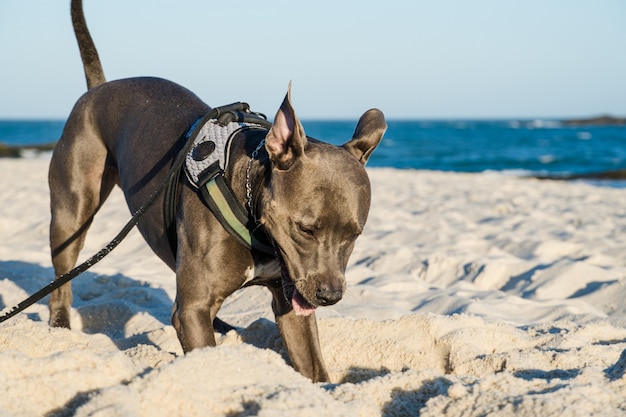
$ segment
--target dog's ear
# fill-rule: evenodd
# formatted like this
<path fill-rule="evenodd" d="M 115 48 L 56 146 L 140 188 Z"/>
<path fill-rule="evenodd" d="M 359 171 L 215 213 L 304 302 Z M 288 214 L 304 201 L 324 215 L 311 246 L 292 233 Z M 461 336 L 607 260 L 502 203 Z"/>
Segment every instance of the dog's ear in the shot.
<path fill-rule="evenodd" d="M 307 142 L 307 138 L 302 125 L 298 119 L 292 106 L 290 97 L 291 87 L 290 81 L 287 93 L 274 119 L 273 125 L 266 137 L 265 142 L 265 146 L 269 155 L 270 159 L 279 170 L 285 170 L 289 168 L 297 158 L 303 154 Z"/>
<path fill-rule="evenodd" d="M 341 147 L 347 150 L 354 156 L 364 165 L 365 165 L 369 157 L 380 142 L 387 128 L 383 113 L 377 109 L 370 109 L 361 116 L 354 133 L 353 138 Z"/>

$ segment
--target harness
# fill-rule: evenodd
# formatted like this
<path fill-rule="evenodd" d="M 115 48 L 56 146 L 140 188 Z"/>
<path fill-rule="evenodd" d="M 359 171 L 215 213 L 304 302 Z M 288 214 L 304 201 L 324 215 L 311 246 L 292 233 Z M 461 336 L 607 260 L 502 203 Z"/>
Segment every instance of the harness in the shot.
<path fill-rule="evenodd" d="M 203 202 L 212 212 L 226 230 L 248 249 L 255 249 L 273 256 L 275 252 L 263 228 L 258 225 L 253 213 L 249 173 L 251 161 L 255 158 L 265 141 L 261 141 L 251 156 L 246 177 L 246 195 L 248 199 L 249 211 L 242 206 L 226 179 L 225 172 L 229 162 L 232 139 L 238 134 L 255 130 L 265 132 L 271 125 L 264 117 L 245 108 L 246 111 L 231 111 L 217 118 L 199 119 L 189 129 L 186 140 L 193 141 L 193 145 L 186 156 L 183 170 L 190 185 L 197 190 Z M 176 241 L 175 222 L 178 192 L 175 190 L 166 194 L 164 212 L 169 241 L 174 254 L 176 250 Z M 178 187 L 181 181 L 177 181 L 171 187 Z"/>

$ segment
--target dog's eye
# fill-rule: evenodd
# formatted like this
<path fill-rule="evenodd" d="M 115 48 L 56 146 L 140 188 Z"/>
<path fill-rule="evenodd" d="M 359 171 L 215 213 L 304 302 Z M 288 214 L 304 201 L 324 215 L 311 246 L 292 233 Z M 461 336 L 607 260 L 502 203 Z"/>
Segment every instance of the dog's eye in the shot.
<path fill-rule="evenodd" d="M 303 224 L 298 224 L 298 229 L 299 227 L 300 232 L 307 236 L 312 237 L 314 237 L 314 232 L 312 229 L 302 225 Z"/>

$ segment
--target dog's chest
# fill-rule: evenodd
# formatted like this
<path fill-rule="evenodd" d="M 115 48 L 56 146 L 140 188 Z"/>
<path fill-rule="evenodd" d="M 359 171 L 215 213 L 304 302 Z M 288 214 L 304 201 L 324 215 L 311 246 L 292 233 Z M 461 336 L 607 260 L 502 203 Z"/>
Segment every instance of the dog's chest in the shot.
<path fill-rule="evenodd" d="M 262 262 L 256 263 L 252 266 L 246 269 L 245 274 L 245 281 L 244 285 L 255 279 L 272 279 L 277 278 L 281 276 L 281 268 L 279 262 L 276 260 L 269 260 L 269 261 L 261 263 Z"/>

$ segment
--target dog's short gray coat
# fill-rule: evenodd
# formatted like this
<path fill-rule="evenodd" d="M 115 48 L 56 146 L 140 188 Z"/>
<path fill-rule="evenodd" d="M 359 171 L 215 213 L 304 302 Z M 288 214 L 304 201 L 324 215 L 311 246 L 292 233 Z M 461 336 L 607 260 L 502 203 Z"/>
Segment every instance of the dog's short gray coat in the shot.
<path fill-rule="evenodd" d="M 234 138 L 230 162 L 226 169 L 226 177 L 243 206 L 247 201 L 245 193 L 246 173 L 253 149 L 265 138 L 265 147 L 251 164 L 250 181 L 253 188 L 254 214 L 276 244 L 277 256 L 272 257 L 246 249 L 222 227 L 182 176 L 176 216 L 177 251 L 172 253 L 165 226 L 162 195 L 148 210 L 137 226 L 149 246 L 176 273 L 177 293 L 173 309 L 172 321 L 184 351 L 215 344 L 213 321 L 225 298 L 248 283 L 265 285 L 273 295 L 272 306 L 281 335 L 294 368 L 315 381 L 328 381 L 328 374 L 320 351 L 314 308 L 339 302 L 345 290 L 345 269 L 356 239 L 365 225 L 370 203 L 370 187 L 364 164 L 381 139 L 386 127 L 382 112 L 372 109 L 361 117 L 352 139 L 339 148 L 307 137 L 296 115 L 288 92 L 275 117 L 273 127 L 267 132 L 240 133 Z M 89 88 L 73 108 L 51 160 L 49 175 L 52 214 L 50 238 L 53 265 L 57 277 L 69 271 L 75 264 L 91 221 L 115 185 L 121 186 L 131 212 L 137 210 L 165 177 L 182 143 L 181 138 L 192 123 L 212 109 L 191 92 L 172 82 L 156 78 L 136 78 L 105 82 L 99 60 L 85 24 L 80 0 L 72 0 L 72 14 Z M 71 286 L 65 285 L 50 296 L 50 325 L 70 327 Z"/>

